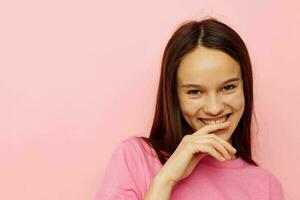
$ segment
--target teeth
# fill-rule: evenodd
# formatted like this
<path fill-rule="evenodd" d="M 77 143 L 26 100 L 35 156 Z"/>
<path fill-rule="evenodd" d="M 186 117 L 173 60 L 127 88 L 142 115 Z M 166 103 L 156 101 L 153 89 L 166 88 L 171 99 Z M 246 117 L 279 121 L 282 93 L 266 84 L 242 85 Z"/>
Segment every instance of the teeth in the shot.
<path fill-rule="evenodd" d="M 201 121 L 205 123 L 207 125 L 216 124 L 223 123 L 227 120 L 227 116 L 226 116 L 222 118 L 217 120 L 207 120 L 201 119 Z"/>

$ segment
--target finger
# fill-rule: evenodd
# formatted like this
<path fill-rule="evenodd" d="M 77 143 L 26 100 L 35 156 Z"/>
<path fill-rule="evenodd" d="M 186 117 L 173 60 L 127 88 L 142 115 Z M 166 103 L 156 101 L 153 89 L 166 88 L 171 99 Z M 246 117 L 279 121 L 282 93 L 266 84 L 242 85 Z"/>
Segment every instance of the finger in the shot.
<path fill-rule="evenodd" d="M 207 153 L 213 157 L 219 160 L 220 161 L 225 161 L 226 159 L 218 152 L 212 147 L 208 145 L 204 145 L 200 144 L 202 145 L 198 145 L 198 150 L 201 152 Z"/>
<path fill-rule="evenodd" d="M 206 138 L 211 138 L 217 141 L 223 145 L 227 150 L 228 151 L 234 154 L 238 151 L 227 141 L 223 139 L 216 134 L 210 133 L 211 134 L 201 135 L 188 135 L 190 136 L 190 140 L 193 141 L 200 141 Z"/>
<path fill-rule="evenodd" d="M 208 138 L 201 138 L 193 141 L 196 143 L 204 145 L 209 145 L 211 146 L 219 152 L 221 153 L 224 158 L 229 159 L 231 158 L 229 154 L 228 149 L 226 149 L 220 141 L 216 139 L 211 137 L 206 137 Z"/>
<path fill-rule="evenodd" d="M 229 127 L 230 123 L 231 122 L 227 121 L 226 122 L 218 124 L 215 124 L 207 125 L 203 127 L 194 133 L 192 134 L 195 135 L 205 135 L 209 133 L 214 131 L 219 130 L 225 129 Z"/>
<path fill-rule="evenodd" d="M 222 143 L 222 144 L 226 149 L 235 154 L 237 150 L 228 142 L 217 135 L 215 134 L 208 134 L 204 136 L 206 137 L 213 138 L 217 140 L 221 143 Z"/>
<path fill-rule="evenodd" d="M 209 145 L 211 146 L 219 152 L 221 153 L 224 158 L 229 159 L 231 158 L 228 152 L 228 151 L 219 140 L 217 140 L 214 138 L 203 138 L 203 139 L 198 141 L 199 144 L 205 145 Z"/>

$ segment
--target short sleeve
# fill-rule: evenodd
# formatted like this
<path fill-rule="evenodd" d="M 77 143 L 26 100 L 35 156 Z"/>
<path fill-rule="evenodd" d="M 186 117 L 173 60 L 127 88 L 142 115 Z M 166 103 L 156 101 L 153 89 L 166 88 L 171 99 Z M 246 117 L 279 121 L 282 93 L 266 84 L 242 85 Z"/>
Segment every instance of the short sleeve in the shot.
<path fill-rule="evenodd" d="M 136 138 L 132 137 L 122 141 L 117 147 L 113 153 L 110 159 L 105 171 L 99 188 L 96 195 L 96 200 L 142 200 L 142 193 L 141 193 L 144 182 L 144 178 L 142 160 L 140 156 L 138 146 L 134 144 Z"/>
<path fill-rule="evenodd" d="M 277 178 L 272 174 L 269 174 L 270 191 L 270 200 L 285 200 L 283 192 L 283 189 L 281 184 Z"/>

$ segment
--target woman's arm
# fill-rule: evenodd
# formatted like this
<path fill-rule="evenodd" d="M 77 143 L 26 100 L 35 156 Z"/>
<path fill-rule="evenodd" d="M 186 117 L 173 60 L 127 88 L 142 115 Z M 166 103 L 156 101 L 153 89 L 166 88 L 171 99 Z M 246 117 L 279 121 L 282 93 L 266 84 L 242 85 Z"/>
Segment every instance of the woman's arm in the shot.
<path fill-rule="evenodd" d="M 146 194 L 145 195 L 144 200 L 158 200 L 156 199 L 165 200 L 169 200 L 172 190 L 175 184 L 174 182 L 163 179 L 165 178 L 161 176 L 160 177 L 158 173 L 154 178 Z"/>
<path fill-rule="evenodd" d="M 228 121 L 227 123 L 208 125 L 202 128 L 194 133 L 190 135 L 185 135 L 178 146 L 175 151 L 166 162 L 156 175 L 153 180 L 143 200 L 169 200 L 173 188 L 176 183 L 181 180 L 185 178 L 191 174 L 194 168 L 201 159 L 209 154 L 219 160 L 223 161 L 227 159 L 231 159 L 230 153 L 234 154 L 236 151 L 232 145 L 218 136 L 210 132 L 212 132 L 221 129 L 229 128 L 227 127 L 231 124 Z"/>

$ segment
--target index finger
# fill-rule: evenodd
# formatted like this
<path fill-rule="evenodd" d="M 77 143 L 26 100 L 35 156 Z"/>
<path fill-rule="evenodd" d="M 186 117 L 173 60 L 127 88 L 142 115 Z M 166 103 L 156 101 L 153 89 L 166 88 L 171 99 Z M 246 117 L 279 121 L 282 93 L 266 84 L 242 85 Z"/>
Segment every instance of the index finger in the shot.
<path fill-rule="evenodd" d="M 194 133 L 192 134 L 197 135 L 205 135 L 209 133 L 214 131 L 219 130 L 225 129 L 229 127 L 230 123 L 231 122 L 227 121 L 226 122 L 218 124 L 213 124 L 207 125 L 198 130 Z"/>

